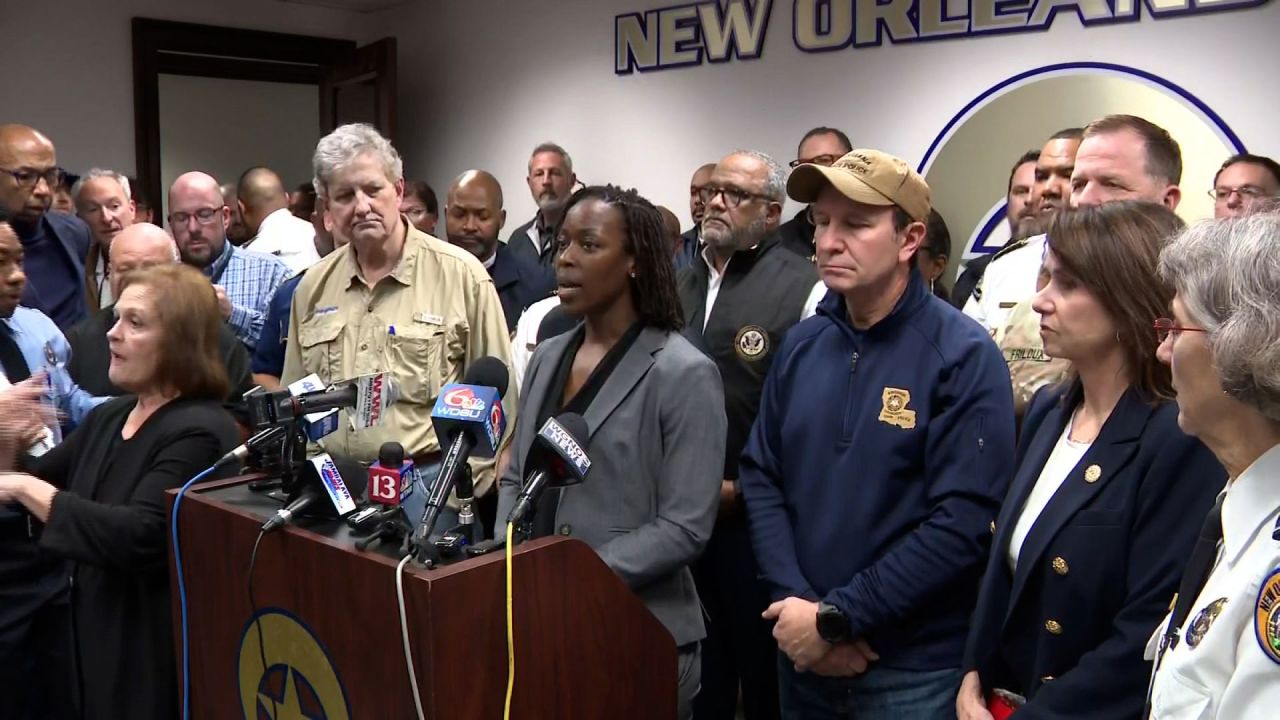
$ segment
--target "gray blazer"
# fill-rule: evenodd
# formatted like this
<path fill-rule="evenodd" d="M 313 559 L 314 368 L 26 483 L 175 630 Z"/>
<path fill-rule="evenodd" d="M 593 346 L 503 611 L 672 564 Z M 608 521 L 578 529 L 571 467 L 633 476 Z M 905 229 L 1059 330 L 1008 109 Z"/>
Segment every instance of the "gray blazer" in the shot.
<path fill-rule="evenodd" d="M 716 366 L 679 334 L 646 327 L 603 386 L 585 416 L 591 436 L 586 449 L 593 464 L 584 483 L 563 489 L 555 516 L 556 532 L 587 542 L 670 631 L 678 647 L 700 640 L 706 635 L 699 602 L 689 565 L 700 555 L 710 537 L 716 517 L 727 427 L 721 380 Z M 534 353 L 522 387 L 518 418 L 533 418 L 549 390 L 557 366 L 573 336 L 566 333 L 543 342 Z M 520 492 L 526 458 L 538 428 L 522 419 L 516 422 L 513 459 L 499 485 L 498 522 L 504 523 Z"/>

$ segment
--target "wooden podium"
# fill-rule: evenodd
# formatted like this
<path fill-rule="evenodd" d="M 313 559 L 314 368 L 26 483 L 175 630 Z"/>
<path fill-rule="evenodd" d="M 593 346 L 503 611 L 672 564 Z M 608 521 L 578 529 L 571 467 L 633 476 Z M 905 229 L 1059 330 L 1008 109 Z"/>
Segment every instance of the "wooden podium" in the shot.
<path fill-rule="evenodd" d="M 287 528 L 262 537 L 253 574 L 253 598 L 257 613 L 251 610 L 248 579 L 251 553 L 261 525 L 280 503 L 248 491 L 246 477 L 194 486 L 183 498 L 179 526 L 188 604 L 192 718 L 408 719 L 416 717 L 403 648 L 395 583 L 398 558 L 376 552 L 358 553 L 345 524 L 333 520 Z M 676 714 L 676 653 L 673 638 L 586 544 L 568 538 L 546 538 L 519 546 L 513 555 L 515 678 L 512 719 L 674 718 Z M 407 566 L 403 578 L 410 642 L 425 715 L 431 719 L 501 720 L 507 681 L 505 555 L 497 552 L 429 570 Z M 170 564 L 178 658 L 181 652 L 177 584 Z"/>

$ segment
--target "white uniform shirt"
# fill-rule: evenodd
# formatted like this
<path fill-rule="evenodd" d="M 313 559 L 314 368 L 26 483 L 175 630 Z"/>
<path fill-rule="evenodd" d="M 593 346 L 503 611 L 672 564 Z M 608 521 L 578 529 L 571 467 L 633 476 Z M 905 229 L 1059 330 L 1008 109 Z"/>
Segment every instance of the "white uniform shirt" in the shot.
<path fill-rule="evenodd" d="M 1005 325 L 1009 314 L 1016 305 L 1034 296 L 1046 245 L 1046 235 L 1037 235 L 999 252 L 988 266 L 973 295 L 966 302 L 962 312 L 977 321 L 993 334 Z"/>
<path fill-rule="evenodd" d="M 531 357 L 537 345 L 538 330 L 543 320 L 552 309 L 557 308 L 561 301 L 557 295 L 552 296 L 539 301 L 525 309 L 518 321 L 512 342 L 512 372 L 518 396 Z"/>
<path fill-rule="evenodd" d="M 1166 651 L 1152 680 L 1152 720 L 1269 720 L 1280 716 L 1280 540 L 1274 537 L 1280 512 L 1280 444 L 1265 453 L 1228 486 L 1222 508 L 1223 536 L 1218 561 L 1180 631 L 1178 642 Z M 1167 616 L 1148 645 L 1147 656 L 1151 660 L 1170 620 Z"/>
<path fill-rule="evenodd" d="M 311 223 L 300 219 L 290 213 L 288 209 L 282 208 L 268 215 L 261 224 L 257 236 L 244 246 L 254 251 L 275 255 L 289 267 L 291 275 L 295 275 L 321 259 L 315 245 L 315 230 Z"/>

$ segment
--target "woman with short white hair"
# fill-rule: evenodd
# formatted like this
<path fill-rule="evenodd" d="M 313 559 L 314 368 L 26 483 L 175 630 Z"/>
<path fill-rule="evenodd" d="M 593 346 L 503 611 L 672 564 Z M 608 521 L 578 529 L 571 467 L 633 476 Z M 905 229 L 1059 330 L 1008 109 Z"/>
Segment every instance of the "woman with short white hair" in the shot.
<path fill-rule="evenodd" d="M 1156 662 L 1150 697 L 1151 718 L 1170 719 L 1226 718 L 1244 720 L 1276 717 L 1280 703 L 1280 213 L 1201 223 L 1183 232 L 1162 253 L 1159 272 L 1176 288 L 1171 317 L 1155 321 L 1161 340 L 1157 356 L 1171 367 L 1182 429 L 1205 443 L 1225 466 L 1229 482 L 1205 522 L 1200 541 L 1190 558 L 1170 615 L 1153 636 L 1147 652 Z"/>

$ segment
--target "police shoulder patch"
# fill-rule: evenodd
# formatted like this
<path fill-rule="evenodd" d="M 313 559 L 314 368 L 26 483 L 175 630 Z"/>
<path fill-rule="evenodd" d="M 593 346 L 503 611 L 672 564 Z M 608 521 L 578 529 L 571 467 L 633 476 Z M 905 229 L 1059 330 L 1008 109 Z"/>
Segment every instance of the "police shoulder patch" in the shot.
<path fill-rule="evenodd" d="M 1263 653 L 1275 663 L 1280 664 L 1280 567 L 1272 570 L 1260 587 L 1254 611 L 1254 626 L 1255 636 Z"/>

